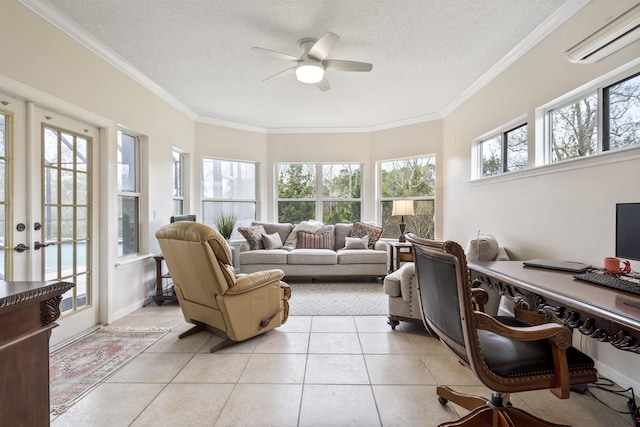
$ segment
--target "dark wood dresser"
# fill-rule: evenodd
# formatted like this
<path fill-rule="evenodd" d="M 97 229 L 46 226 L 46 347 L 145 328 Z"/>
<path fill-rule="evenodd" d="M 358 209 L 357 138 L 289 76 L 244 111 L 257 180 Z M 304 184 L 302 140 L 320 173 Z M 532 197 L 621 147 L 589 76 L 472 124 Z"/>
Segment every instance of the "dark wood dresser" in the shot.
<path fill-rule="evenodd" d="M 0 421 L 3 426 L 48 426 L 50 418 L 49 411 L 49 339 L 53 328 L 57 326 L 55 322 L 61 314 L 59 306 L 63 293 L 76 285 L 66 282 L 12 282 L 0 281 Z"/>

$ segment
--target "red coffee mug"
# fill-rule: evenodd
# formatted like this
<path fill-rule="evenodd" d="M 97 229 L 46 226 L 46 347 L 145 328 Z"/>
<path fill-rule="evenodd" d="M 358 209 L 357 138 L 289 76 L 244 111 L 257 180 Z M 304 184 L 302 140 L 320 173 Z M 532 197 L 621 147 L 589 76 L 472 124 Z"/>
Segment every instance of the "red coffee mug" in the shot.
<path fill-rule="evenodd" d="M 604 260 L 604 269 L 609 273 L 619 274 L 622 271 L 619 258 L 613 257 L 605 257 Z"/>

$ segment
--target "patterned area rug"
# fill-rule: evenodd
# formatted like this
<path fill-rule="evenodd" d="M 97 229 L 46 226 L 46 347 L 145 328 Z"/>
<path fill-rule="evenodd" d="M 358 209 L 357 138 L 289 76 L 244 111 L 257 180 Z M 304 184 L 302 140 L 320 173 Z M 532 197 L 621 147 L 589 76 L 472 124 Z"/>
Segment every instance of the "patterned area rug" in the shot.
<path fill-rule="evenodd" d="M 387 315 L 387 298 L 383 291 L 383 285 L 378 282 L 293 282 L 285 280 L 293 288 L 290 302 L 290 315 L 323 315 L 327 316 L 340 315 Z"/>
<path fill-rule="evenodd" d="M 169 329 L 138 330 L 103 327 L 55 351 L 50 354 L 50 405 L 51 413 L 56 414 L 62 413 L 80 397 L 97 385 L 103 379 L 114 372 L 128 361 L 146 349 L 167 333 Z"/>

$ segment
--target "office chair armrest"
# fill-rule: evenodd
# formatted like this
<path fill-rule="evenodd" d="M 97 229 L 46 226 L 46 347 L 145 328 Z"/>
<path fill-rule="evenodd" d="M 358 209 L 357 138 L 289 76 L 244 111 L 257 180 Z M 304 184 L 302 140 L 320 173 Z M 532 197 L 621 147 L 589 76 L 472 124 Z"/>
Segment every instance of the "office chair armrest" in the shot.
<path fill-rule="evenodd" d="M 277 269 L 269 270 L 257 272 L 245 275 L 241 275 L 237 277 L 236 284 L 227 291 L 226 295 L 238 294 L 250 291 L 257 288 L 270 284 L 274 282 L 279 282 L 284 276 L 284 271 Z"/>
<path fill-rule="evenodd" d="M 572 345 L 572 333 L 567 327 L 553 323 L 549 323 L 535 326 L 517 327 L 509 326 L 486 314 L 478 311 L 474 311 L 474 318 L 478 329 L 486 330 L 511 339 L 530 341 L 534 340 L 547 339 L 556 347 L 564 351 Z"/>

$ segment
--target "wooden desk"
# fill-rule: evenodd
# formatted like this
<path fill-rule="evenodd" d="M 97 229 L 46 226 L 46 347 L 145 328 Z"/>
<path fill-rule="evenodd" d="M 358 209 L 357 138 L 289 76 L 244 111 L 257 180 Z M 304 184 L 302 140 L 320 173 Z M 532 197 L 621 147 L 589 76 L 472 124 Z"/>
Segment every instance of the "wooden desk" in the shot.
<path fill-rule="evenodd" d="M 390 241 L 386 243 L 390 245 L 391 254 L 390 252 L 390 273 L 400 268 L 401 262 L 413 262 L 413 247 L 411 243 L 407 242 Z"/>
<path fill-rule="evenodd" d="M 176 296 L 172 286 L 164 286 L 163 280 L 172 278 L 169 273 L 163 273 L 163 267 L 164 255 L 155 255 L 154 258 L 156 262 L 156 294 L 154 300 L 157 305 L 162 305 L 166 301 L 177 301 L 177 296 Z"/>
<path fill-rule="evenodd" d="M 640 308 L 636 307 L 640 302 L 640 297 L 633 294 L 575 280 L 572 273 L 536 268 L 524 267 L 521 261 L 494 261 L 492 262 L 470 262 L 468 265 L 473 279 L 478 279 L 500 294 L 509 298 L 522 307 L 544 315 L 552 321 L 565 325 L 599 341 L 607 342 L 619 349 L 640 354 Z"/>
<path fill-rule="evenodd" d="M 76 285 L 66 282 L 10 282 L 0 281 L 0 395 L 2 399 L 0 406 L 0 418 L 2 425 L 13 426 L 48 426 L 50 418 L 49 411 L 49 340 L 52 329 L 57 326 L 55 322 L 61 314 L 59 305 L 63 294 Z"/>

